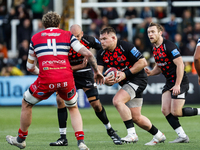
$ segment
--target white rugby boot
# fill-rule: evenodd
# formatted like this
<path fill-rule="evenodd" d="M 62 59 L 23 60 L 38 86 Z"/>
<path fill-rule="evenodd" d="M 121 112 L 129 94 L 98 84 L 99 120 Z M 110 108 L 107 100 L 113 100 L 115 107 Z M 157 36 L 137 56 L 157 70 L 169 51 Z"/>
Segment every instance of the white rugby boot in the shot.
<path fill-rule="evenodd" d="M 137 134 L 128 134 L 126 137 L 122 138 L 121 139 L 122 142 L 125 143 L 132 143 L 130 142 L 135 143 L 139 140 Z"/>
<path fill-rule="evenodd" d="M 151 145 L 151 146 L 155 145 L 159 143 L 162 143 L 163 141 L 163 144 L 166 139 L 165 135 L 163 133 L 161 136 L 157 138 L 154 136 L 153 139 L 149 142 L 144 145 Z"/>
<path fill-rule="evenodd" d="M 6 138 L 7 142 L 12 145 L 16 146 L 21 149 L 24 149 L 26 146 L 26 142 L 24 141 L 21 143 L 17 142 L 17 137 L 14 137 L 10 135 L 7 135 Z"/>

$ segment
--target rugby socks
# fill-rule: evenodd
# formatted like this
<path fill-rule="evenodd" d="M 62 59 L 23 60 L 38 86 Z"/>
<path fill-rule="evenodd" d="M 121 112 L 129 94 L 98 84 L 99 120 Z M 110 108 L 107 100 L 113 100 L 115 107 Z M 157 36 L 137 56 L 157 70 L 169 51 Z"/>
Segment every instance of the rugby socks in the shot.
<path fill-rule="evenodd" d="M 103 106 L 102 107 L 102 111 L 101 112 L 97 112 L 95 111 L 96 116 L 98 117 L 105 126 L 107 130 L 108 129 L 112 127 L 111 126 L 107 117 L 106 111 L 105 110 Z"/>
<path fill-rule="evenodd" d="M 67 118 L 68 116 L 66 107 L 62 108 L 57 110 L 58 117 L 59 127 L 60 135 L 62 139 L 66 139 L 66 124 Z"/>
<path fill-rule="evenodd" d="M 131 118 L 130 120 L 124 121 L 124 123 L 127 129 L 128 134 L 135 134 L 136 133 L 133 121 Z"/>
<path fill-rule="evenodd" d="M 152 127 L 151 128 L 148 132 L 153 135 L 157 135 L 155 134 L 158 133 L 158 130 L 152 123 Z"/>
<path fill-rule="evenodd" d="M 184 131 L 179 122 L 178 117 L 173 116 L 171 113 L 167 116 L 166 117 L 166 118 L 171 126 L 175 131 L 178 135 L 180 137 L 186 137 L 186 135 Z"/>
<path fill-rule="evenodd" d="M 181 137 L 185 138 L 186 136 L 186 135 L 182 127 L 181 126 L 176 129 L 175 130 L 179 137 Z"/>
<path fill-rule="evenodd" d="M 105 126 L 107 130 L 112 128 L 111 127 L 110 121 L 108 124 L 104 124 L 104 126 Z"/>
<path fill-rule="evenodd" d="M 181 126 L 179 122 L 179 121 L 178 117 L 173 116 L 171 113 L 170 114 L 166 116 L 166 118 L 169 123 L 174 130 Z"/>
<path fill-rule="evenodd" d="M 200 113 L 200 109 L 198 108 L 196 108 L 186 107 L 182 109 L 183 118 L 185 116 L 192 116 L 199 115 Z"/>
<path fill-rule="evenodd" d="M 75 131 L 75 136 L 77 139 L 78 140 L 84 140 L 84 132 L 82 131 L 77 131 L 76 133 Z"/>
<path fill-rule="evenodd" d="M 152 126 L 150 130 L 148 132 L 153 135 L 156 139 L 158 139 L 164 134 L 159 130 L 152 124 Z"/>
<path fill-rule="evenodd" d="M 18 133 L 17 142 L 22 143 L 24 141 L 25 141 L 26 138 L 28 134 L 28 131 L 24 132 L 19 128 Z"/>

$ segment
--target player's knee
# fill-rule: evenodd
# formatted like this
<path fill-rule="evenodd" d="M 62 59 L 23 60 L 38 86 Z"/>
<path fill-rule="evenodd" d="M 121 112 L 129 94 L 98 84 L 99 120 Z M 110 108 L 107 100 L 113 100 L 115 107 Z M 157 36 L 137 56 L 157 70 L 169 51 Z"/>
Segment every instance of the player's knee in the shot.
<path fill-rule="evenodd" d="M 132 116 L 133 123 L 134 121 L 136 124 L 139 123 L 141 118 L 140 115 L 136 115 Z"/>
<path fill-rule="evenodd" d="M 171 112 L 169 110 L 165 108 L 161 108 L 161 111 L 165 117 L 166 116 Z"/>
<path fill-rule="evenodd" d="M 57 94 L 56 99 L 58 108 L 65 107 L 65 104 L 63 99 L 58 95 Z"/>
<path fill-rule="evenodd" d="M 173 116 L 178 117 L 182 116 L 182 112 L 180 112 L 177 110 L 172 110 L 171 113 Z"/>
<path fill-rule="evenodd" d="M 101 104 L 99 100 L 95 101 L 94 101 L 90 103 L 93 108 L 95 112 L 99 112 L 103 109 L 102 108 Z"/>

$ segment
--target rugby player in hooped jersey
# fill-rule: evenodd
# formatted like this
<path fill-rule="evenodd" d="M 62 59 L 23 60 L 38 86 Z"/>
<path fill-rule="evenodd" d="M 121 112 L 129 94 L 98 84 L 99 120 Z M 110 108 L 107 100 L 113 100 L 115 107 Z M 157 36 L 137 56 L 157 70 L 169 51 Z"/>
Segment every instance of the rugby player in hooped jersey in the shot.
<path fill-rule="evenodd" d="M 20 122 L 20 127 L 18 132 L 18 136 L 14 137 L 9 135 L 6 136 L 6 140 L 7 140 L 9 144 L 19 147 L 21 149 L 25 148 L 26 144 L 25 140 L 28 134 L 28 129 L 31 123 L 32 119 L 32 107 L 37 103 L 43 100 L 49 98 L 56 91 L 64 101 L 70 113 L 72 125 L 78 142 L 78 146 L 80 150 L 89 150 L 89 148 L 85 145 L 84 140 L 84 134 L 82 124 L 82 119 L 79 111 L 77 105 L 77 95 L 74 82 L 73 73 L 68 58 L 68 52 L 71 47 L 86 58 L 92 67 L 94 72 L 94 77 L 97 83 L 103 84 L 103 75 L 99 71 L 97 67 L 96 60 L 92 53 L 77 40 L 70 32 L 59 29 L 60 21 L 60 15 L 54 12 L 49 12 L 43 16 L 42 20 L 45 30 L 42 31 L 34 35 L 31 40 L 27 63 L 27 70 L 39 76 L 35 82 L 34 82 L 24 94 L 22 101 L 22 108 Z M 37 60 L 39 64 L 39 68 L 36 66 Z"/>
<path fill-rule="evenodd" d="M 102 50 L 98 51 L 97 58 L 98 67 L 101 72 L 103 72 L 104 68 L 114 67 L 118 69 L 119 73 L 118 78 L 113 81 L 112 76 L 105 77 L 105 84 L 112 85 L 118 82 L 121 88 L 115 95 L 113 99 L 113 104 L 116 108 L 120 115 L 126 127 L 128 135 L 122 139 L 121 137 L 122 142 L 127 143 L 133 142 L 134 143 L 138 141 L 138 137 L 135 130 L 134 123 L 135 123 L 140 127 L 148 132 L 153 135 L 153 139 L 149 142 L 144 145 L 155 145 L 166 140 L 165 135 L 152 124 L 149 119 L 141 114 L 141 110 L 143 101 L 142 94 L 147 85 L 147 76 L 144 71 L 144 67 L 146 67 L 147 63 L 145 59 L 137 48 L 132 44 L 124 41 L 118 40 L 116 34 L 115 30 L 111 27 L 107 27 L 100 31 L 100 41 L 103 48 Z"/>
<path fill-rule="evenodd" d="M 166 79 L 166 83 L 162 91 L 162 112 L 171 126 L 175 131 L 178 135 L 178 137 L 173 141 L 168 142 L 171 143 L 186 143 L 190 142 L 188 137 L 185 133 L 178 119 L 178 117 L 188 116 L 192 116 L 200 114 L 200 109 L 198 108 L 193 108 L 189 107 L 183 108 L 183 107 L 185 103 L 185 97 L 189 88 L 189 83 L 188 79 L 184 70 L 184 64 L 178 48 L 175 44 L 170 41 L 163 38 L 162 36 L 163 28 L 160 24 L 155 23 L 151 22 L 147 30 L 149 39 L 152 44 L 154 44 L 153 50 L 153 55 L 155 59 L 156 64 L 152 71 L 147 68 L 145 68 L 145 72 L 146 72 L 148 76 L 151 76 L 159 74 L 162 72 Z"/>
<path fill-rule="evenodd" d="M 112 127 L 107 117 L 106 111 L 105 110 L 100 101 L 98 92 L 96 84 L 94 82 L 93 76 L 93 72 L 90 66 L 87 62 L 87 59 L 75 51 L 71 48 L 69 52 L 69 61 L 72 67 L 75 83 L 76 88 L 79 89 L 83 89 L 88 99 L 90 104 L 93 108 L 97 117 L 98 117 L 105 126 L 107 130 L 107 133 L 111 138 L 116 145 L 122 145 L 121 138 L 120 138 Z M 68 142 L 66 136 L 66 117 L 65 117 L 67 113 L 66 107 L 62 99 L 59 95 L 57 95 L 56 100 L 57 100 L 58 114 L 59 129 L 60 133 L 60 138 L 55 142 L 50 143 L 50 146 L 67 146 Z M 71 33 L 88 49 L 93 48 L 98 51 L 102 48 L 100 42 L 95 38 L 91 36 L 83 34 L 83 32 L 80 26 L 76 24 L 75 24 L 70 27 L 70 29 Z"/>

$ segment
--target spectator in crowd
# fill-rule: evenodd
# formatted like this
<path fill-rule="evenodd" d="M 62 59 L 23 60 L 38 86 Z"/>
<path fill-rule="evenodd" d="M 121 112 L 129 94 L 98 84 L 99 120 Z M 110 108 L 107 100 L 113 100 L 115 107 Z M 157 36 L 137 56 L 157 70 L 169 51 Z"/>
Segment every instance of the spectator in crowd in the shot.
<path fill-rule="evenodd" d="M 156 7 L 155 10 L 155 17 L 158 19 L 164 19 L 162 18 L 166 17 L 166 10 L 162 7 Z"/>
<path fill-rule="evenodd" d="M 14 8 L 12 6 L 8 14 L 4 17 L 2 26 L 3 32 L 4 40 L 6 44 L 6 46 L 9 50 L 11 47 L 11 22 L 13 19 L 17 19 L 16 12 Z"/>
<path fill-rule="evenodd" d="M 181 56 L 185 45 L 182 41 L 182 35 L 180 33 L 176 33 L 178 34 L 175 34 L 174 38 L 174 42 L 176 45 L 180 50 Z"/>
<path fill-rule="evenodd" d="M 194 28 L 193 34 L 193 38 L 196 42 L 200 36 L 200 23 L 198 22 L 196 22 Z"/>
<path fill-rule="evenodd" d="M 30 40 L 32 33 L 32 24 L 31 26 L 32 23 L 30 19 L 25 19 L 23 22 L 23 26 L 19 26 L 18 30 L 17 31 L 17 35 L 18 43 L 20 43 L 24 40 L 26 40 L 30 41 Z"/>
<path fill-rule="evenodd" d="M 145 51 L 145 45 L 143 43 L 141 38 L 137 37 L 135 37 L 134 42 L 135 47 L 139 50 L 140 50 L 141 54 L 142 53 Z"/>
<path fill-rule="evenodd" d="M 27 59 L 28 55 L 29 45 L 29 41 L 27 40 L 23 40 L 21 44 L 20 45 L 19 49 L 18 62 L 19 66 L 20 64 L 20 68 L 26 75 L 30 75 L 31 73 L 27 71 L 26 66 Z"/>
<path fill-rule="evenodd" d="M 7 51 L 8 51 L 6 46 L 1 42 L 0 45 L 0 58 L 4 58 L 5 59 L 6 58 L 7 60 L 8 56 Z"/>
<path fill-rule="evenodd" d="M 100 26 L 101 28 L 102 29 L 109 26 L 109 19 L 105 16 L 103 16 L 101 20 Z"/>
<path fill-rule="evenodd" d="M 181 30 L 184 31 L 182 32 L 187 34 L 188 30 L 188 26 L 192 26 L 193 27 L 194 26 L 194 22 L 193 17 L 191 14 L 190 10 L 189 9 L 185 9 L 187 10 L 184 10 L 182 18 L 181 26 Z"/>
<path fill-rule="evenodd" d="M 128 7 L 126 10 L 125 15 L 124 13 L 124 18 L 128 19 L 132 19 L 137 17 L 138 14 L 135 8 L 133 7 Z M 132 26 L 132 30 L 133 38 L 135 36 L 136 32 L 136 24 L 133 23 Z"/>
<path fill-rule="evenodd" d="M 3 68 L 4 64 L 4 62 L 6 62 L 8 58 L 7 47 L 2 43 L 4 42 L 0 42 L 0 70 Z"/>
<path fill-rule="evenodd" d="M 111 7 L 109 7 L 101 9 L 101 17 L 105 17 L 105 15 L 108 19 L 108 20 L 112 19 L 111 20 L 118 18 L 119 18 L 118 12 L 117 12 L 115 8 Z"/>
<path fill-rule="evenodd" d="M 25 4 L 24 6 L 23 4 L 19 6 L 17 10 L 18 14 L 18 18 L 20 21 L 20 22 L 19 26 L 23 26 L 23 23 L 25 19 L 31 19 L 31 18 L 26 8 L 25 9 Z"/>
<path fill-rule="evenodd" d="M 189 42 L 189 44 L 188 42 L 183 50 L 182 55 L 185 56 L 193 56 L 195 51 L 196 45 L 196 43 L 194 39 L 191 39 Z"/>
<path fill-rule="evenodd" d="M 133 7 L 128 7 L 125 12 L 124 17 L 127 19 L 131 19 L 136 18 L 138 13 L 137 12 L 135 8 Z"/>
<path fill-rule="evenodd" d="M 184 30 L 182 33 L 182 37 L 184 37 L 182 39 L 184 43 L 188 43 L 192 38 L 193 34 L 193 26 L 190 24 L 188 24 L 188 25 Z"/>
<path fill-rule="evenodd" d="M 31 8 L 33 15 L 33 19 L 42 19 L 42 18 L 44 11 L 48 5 L 50 1 L 51 0 L 28 0 L 27 3 Z"/>
<path fill-rule="evenodd" d="M 13 59 L 8 59 L 7 62 L 6 66 L 2 68 L 1 72 L 1 76 L 23 76 L 24 75 L 22 71 L 15 66 L 16 62 L 15 63 Z"/>
<path fill-rule="evenodd" d="M 3 19 L 4 17 L 7 13 L 7 0 L 1 0 L 0 3 L 0 19 Z"/>
<path fill-rule="evenodd" d="M 92 22 L 89 26 L 87 30 L 86 31 L 87 35 L 92 36 L 96 38 L 100 37 L 99 36 L 99 28 L 95 22 Z"/>
<path fill-rule="evenodd" d="M 140 16 L 143 20 L 144 19 L 150 17 L 154 17 L 153 10 L 152 11 L 150 7 L 146 7 L 142 8 L 142 10 Z"/>
<path fill-rule="evenodd" d="M 123 40 L 127 41 L 128 33 L 127 31 L 127 27 L 125 23 L 124 24 L 124 20 L 120 20 L 122 21 L 116 26 L 116 32 L 118 37 L 122 40 Z"/>
<path fill-rule="evenodd" d="M 177 27 L 178 25 L 175 19 L 176 19 L 176 18 L 175 14 L 171 14 L 170 19 L 171 20 L 164 25 L 166 26 L 164 26 L 166 31 L 169 35 L 169 40 L 174 41 L 175 34 L 177 33 Z"/>
<path fill-rule="evenodd" d="M 83 16 L 82 14 L 83 19 L 89 19 L 96 20 L 98 18 L 98 14 L 92 9 L 94 8 L 86 8 L 84 9 L 83 10 L 83 14 L 82 12 Z"/>
<path fill-rule="evenodd" d="M 38 21 L 37 24 L 37 29 L 32 32 L 32 36 L 37 33 L 40 32 L 46 28 L 43 27 L 42 20 L 40 19 L 36 20 Z"/>

